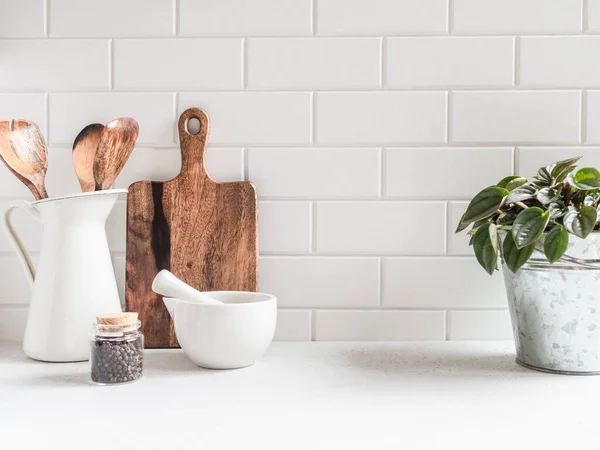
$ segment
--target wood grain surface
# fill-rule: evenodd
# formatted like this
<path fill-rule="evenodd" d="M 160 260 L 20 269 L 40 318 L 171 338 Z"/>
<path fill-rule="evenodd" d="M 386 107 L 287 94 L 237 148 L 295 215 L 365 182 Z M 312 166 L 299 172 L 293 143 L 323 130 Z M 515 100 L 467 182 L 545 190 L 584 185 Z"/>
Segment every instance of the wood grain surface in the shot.
<path fill-rule="evenodd" d="M 199 108 L 191 108 L 181 114 L 178 125 L 182 158 L 182 171 L 175 179 L 165 182 L 138 181 L 129 187 L 127 215 L 126 292 L 126 310 L 139 312 L 146 348 L 178 347 L 178 344 L 170 318 L 160 296 L 151 291 L 152 280 L 160 270 L 165 269 L 200 291 L 223 290 L 257 291 L 258 244 L 257 239 L 257 198 L 255 188 L 250 182 L 217 183 L 209 178 L 204 166 L 205 150 L 209 129 L 208 116 Z M 200 122 L 200 132 L 194 136 L 187 131 L 188 120 L 196 117 Z"/>
<path fill-rule="evenodd" d="M 34 122 L 15 118 L 12 122 L 6 121 L 0 121 L 0 158 L 12 173 L 29 188 L 36 200 L 48 198 L 45 183 L 45 176 L 48 165 L 48 160 L 46 144 L 39 128 Z"/>

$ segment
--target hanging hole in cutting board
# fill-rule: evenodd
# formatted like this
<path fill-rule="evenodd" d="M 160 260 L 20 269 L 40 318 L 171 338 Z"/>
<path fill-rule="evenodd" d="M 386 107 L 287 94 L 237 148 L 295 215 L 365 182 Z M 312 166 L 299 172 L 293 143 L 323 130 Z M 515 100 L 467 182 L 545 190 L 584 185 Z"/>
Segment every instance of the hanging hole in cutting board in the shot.
<path fill-rule="evenodd" d="M 186 128 L 189 134 L 194 135 L 198 134 L 200 131 L 200 121 L 198 118 L 192 117 L 194 118 L 191 118 L 187 121 Z"/>

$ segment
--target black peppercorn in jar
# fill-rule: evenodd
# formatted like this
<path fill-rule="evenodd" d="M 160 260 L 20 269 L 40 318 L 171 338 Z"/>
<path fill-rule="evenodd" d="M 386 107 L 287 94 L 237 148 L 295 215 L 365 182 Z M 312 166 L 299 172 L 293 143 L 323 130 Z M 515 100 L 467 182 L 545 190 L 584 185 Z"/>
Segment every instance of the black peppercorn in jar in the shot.
<path fill-rule="evenodd" d="M 118 313 L 112 314 L 98 315 L 91 334 L 91 353 L 90 357 L 91 379 L 93 383 L 103 385 L 119 384 L 132 382 L 141 378 L 143 369 L 143 335 L 139 329 L 141 324 L 137 317 L 137 313 Z"/>

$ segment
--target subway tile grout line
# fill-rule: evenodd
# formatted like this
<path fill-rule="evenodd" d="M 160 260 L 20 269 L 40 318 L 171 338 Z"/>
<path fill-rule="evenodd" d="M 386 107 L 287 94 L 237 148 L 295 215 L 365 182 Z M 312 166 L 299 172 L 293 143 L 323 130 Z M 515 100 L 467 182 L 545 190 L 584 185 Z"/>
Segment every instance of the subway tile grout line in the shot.
<path fill-rule="evenodd" d="M 314 91 L 310 93 L 310 118 L 309 125 L 310 129 L 309 143 L 310 146 L 315 146 L 317 138 L 316 134 L 317 134 L 316 130 L 317 124 L 316 125 L 317 113 L 317 95 Z"/>
<path fill-rule="evenodd" d="M 454 1 L 452 0 L 448 0 L 447 5 L 447 33 L 451 36 L 454 32 Z"/>
<path fill-rule="evenodd" d="M 450 339 L 450 327 L 449 314 L 448 310 L 445 310 L 444 313 L 444 327 L 445 341 L 449 341 Z"/>
<path fill-rule="evenodd" d="M 357 307 L 351 306 L 342 306 L 338 307 L 328 306 L 317 307 L 313 306 L 294 306 L 278 307 L 279 310 L 305 311 L 342 312 L 438 312 L 461 312 L 465 311 L 482 312 L 507 312 L 509 307 L 493 306 L 486 307 L 477 305 L 429 306 L 399 306 L 380 307 L 374 306 Z M 0 309 L 18 308 L 27 309 L 31 304 L 27 302 L 21 303 L 0 303 Z"/>
<path fill-rule="evenodd" d="M 109 39 L 108 42 L 108 89 L 113 92 L 114 86 L 114 70 L 113 53 L 114 55 L 113 39 Z"/>
<path fill-rule="evenodd" d="M 581 32 L 585 34 L 588 31 L 589 27 L 589 0 L 584 0 L 582 1 L 581 22 Z"/>
<path fill-rule="evenodd" d="M 378 262 L 377 297 L 377 302 L 379 308 L 382 308 L 383 304 L 383 290 L 384 286 L 383 267 L 383 257 L 378 257 Z"/>
<path fill-rule="evenodd" d="M 587 138 L 587 133 L 588 101 L 588 91 L 584 89 L 581 92 L 581 98 L 580 121 L 580 133 L 581 131 L 580 140 L 580 144 L 586 144 Z"/>
<path fill-rule="evenodd" d="M 519 148 L 517 147 L 513 147 L 512 152 L 512 174 L 514 175 L 518 175 L 519 173 L 519 165 L 518 161 L 519 155 Z"/>
<path fill-rule="evenodd" d="M 213 39 L 217 40 L 226 39 L 239 39 L 243 38 L 256 39 L 365 39 L 378 38 L 382 36 L 382 32 L 363 33 L 357 32 L 350 34 L 320 34 L 316 35 L 308 34 L 274 34 L 270 35 L 258 34 L 219 34 L 193 35 L 189 34 L 183 35 L 147 35 L 125 36 L 119 37 L 120 40 L 170 40 L 183 39 L 192 40 Z M 568 38 L 581 36 L 583 31 L 558 31 L 554 32 L 546 31 L 507 30 L 501 31 L 487 31 L 477 32 L 455 31 L 450 35 L 445 31 L 434 32 L 390 33 L 384 34 L 388 38 L 441 38 L 464 37 L 480 38 L 491 37 L 513 37 L 517 35 L 527 37 L 563 37 Z M 106 39 L 113 36 L 100 34 L 96 36 L 77 35 L 54 37 L 48 35 L 48 40 L 89 40 Z M 0 41 L 29 40 L 43 40 L 47 37 L 32 37 L 1 37 Z M 586 36 L 600 36 L 600 30 L 591 30 L 585 33 Z M 171 34 L 175 27 L 171 26 Z"/>
<path fill-rule="evenodd" d="M 223 143 L 209 144 L 209 148 L 217 148 L 228 149 L 245 147 L 255 149 L 277 149 L 288 150 L 310 148 L 315 148 L 331 150 L 349 149 L 371 149 L 384 147 L 390 149 L 432 149 L 443 150 L 478 149 L 490 151 L 509 149 L 517 146 L 528 149 L 551 148 L 570 148 L 595 149 L 600 148 L 600 142 L 593 142 L 581 144 L 578 137 L 578 142 L 542 142 L 538 143 L 508 142 L 495 143 L 491 142 L 454 142 L 449 144 L 441 143 L 378 143 L 362 144 L 340 143 L 333 144 L 319 143 L 313 145 L 308 142 L 300 144 L 280 143 L 233 143 L 229 144 Z M 171 143 L 156 144 L 148 143 L 139 143 L 138 148 L 161 150 L 170 150 L 179 151 L 177 144 Z M 65 142 L 49 142 L 48 147 L 59 149 L 71 149 L 72 143 Z"/>
<path fill-rule="evenodd" d="M 310 341 L 316 341 L 316 322 L 317 318 L 316 309 L 312 308 L 311 307 L 309 316 L 310 324 Z"/>
<path fill-rule="evenodd" d="M 596 85 L 581 85 L 570 87 L 564 86 L 539 86 L 523 85 L 485 86 L 481 85 L 463 86 L 454 85 L 442 86 L 399 86 L 380 88 L 382 87 L 365 86 L 353 88 L 311 87 L 267 88 L 252 88 L 244 89 L 240 87 L 204 87 L 195 89 L 175 88 L 168 89 L 162 88 L 149 89 L 117 88 L 115 92 L 126 94 L 144 94 L 151 95 L 177 92 L 187 94 L 202 94 L 206 93 L 229 94 L 255 93 L 270 94 L 293 94 L 304 93 L 327 94 L 331 93 L 340 94 L 407 94 L 424 94 L 456 92 L 477 93 L 512 93 L 516 92 L 525 93 L 552 93 L 577 92 L 582 89 L 595 90 L 600 90 L 600 84 Z M 48 92 L 55 95 L 76 94 L 84 95 L 89 94 L 95 94 L 100 95 L 113 93 L 97 86 L 86 89 L 62 89 L 58 90 L 48 89 L 29 89 L 17 88 L 5 89 L 1 93 L 22 94 L 33 94 L 43 92 Z"/>
<path fill-rule="evenodd" d="M 520 36 L 514 36 L 514 50 L 513 73 L 513 85 L 516 87 L 520 85 L 520 59 L 521 47 Z"/>
<path fill-rule="evenodd" d="M 317 201 L 311 202 L 310 217 L 310 228 L 309 232 L 310 244 L 310 254 L 317 254 L 317 243 L 316 239 L 317 229 Z"/>
<path fill-rule="evenodd" d="M 27 302 L 23 302 L 25 303 L 0 303 L 0 309 L 28 309 L 31 303 Z"/>
<path fill-rule="evenodd" d="M 178 133 L 179 135 L 178 126 L 178 113 L 179 99 L 179 95 L 176 91 L 173 95 L 172 103 L 173 109 L 173 118 L 172 135 L 171 139 L 174 144 L 173 145 L 177 145 Z"/>
<path fill-rule="evenodd" d="M 49 39 L 50 35 L 50 0 L 45 0 L 43 1 L 44 31 L 44 37 Z"/>
<path fill-rule="evenodd" d="M 387 82 L 387 45 L 387 41 L 386 37 L 381 37 L 380 48 L 380 63 L 379 67 L 380 71 L 380 87 L 383 88 L 386 86 Z"/>
<path fill-rule="evenodd" d="M 45 93 L 44 96 L 44 132 L 45 130 L 46 141 L 49 142 L 50 140 L 50 129 L 49 125 L 50 119 L 50 107 L 49 103 L 50 99 L 48 93 Z"/>
<path fill-rule="evenodd" d="M 311 0 L 310 7 L 310 18 L 311 16 L 310 25 L 310 32 L 312 36 L 316 36 L 318 29 L 317 31 L 318 23 L 317 25 L 318 17 L 318 8 L 317 1 L 319 0 Z"/>
<path fill-rule="evenodd" d="M 450 145 L 453 140 L 453 131 L 452 133 L 453 125 L 453 91 L 448 91 L 446 98 L 446 123 L 445 138 L 446 144 Z"/>
<path fill-rule="evenodd" d="M 247 56 L 248 48 L 249 42 L 248 44 L 248 39 L 242 37 L 241 42 L 241 69 L 242 89 L 246 91 L 248 84 L 248 60 Z"/>
<path fill-rule="evenodd" d="M 243 149 L 242 147 L 242 180 L 245 181 L 249 181 L 249 168 L 248 161 L 249 155 L 248 148 L 244 147 Z"/>
<path fill-rule="evenodd" d="M 379 197 L 383 199 L 386 195 L 386 167 L 387 153 L 386 148 L 382 147 L 379 150 Z"/>
<path fill-rule="evenodd" d="M 447 255 L 449 254 L 449 235 L 451 232 L 450 226 L 451 228 L 451 202 L 447 201 L 445 204 L 444 223 L 444 237 L 443 242 L 444 254 Z"/>
<path fill-rule="evenodd" d="M 173 34 L 176 38 L 179 34 L 180 25 L 179 20 L 179 11 L 180 7 L 179 2 L 181 0 L 171 0 L 173 1 L 172 5 L 173 21 Z"/>

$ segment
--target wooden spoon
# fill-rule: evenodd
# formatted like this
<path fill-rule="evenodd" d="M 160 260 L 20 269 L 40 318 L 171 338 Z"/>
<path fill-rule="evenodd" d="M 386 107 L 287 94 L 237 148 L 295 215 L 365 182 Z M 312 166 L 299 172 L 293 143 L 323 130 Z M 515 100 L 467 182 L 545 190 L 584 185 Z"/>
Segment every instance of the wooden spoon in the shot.
<path fill-rule="evenodd" d="M 101 140 L 102 133 L 105 127 L 101 124 L 97 123 L 93 123 L 83 128 L 74 141 L 72 156 L 73 163 L 82 191 L 86 192 L 95 191 L 94 165 L 95 157 Z"/>
<path fill-rule="evenodd" d="M 47 149 L 40 131 L 36 124 L 27 120 L 15 119 L 12 123 L 12 130 L 9 121 L 0 121 L 0 157 L 12 173 L 29 188 L 36 200 L 48 197 L 45 186 L 45 176 L 47 169 Z"/>
<path fill-rule="evenodd" d="M 131 118 L 119 118 L 108 123 L 103 130 L 99 146 L 96 155 L 93 168 L 94 169 L 95 187 L 96 191 L 110 188 L 126 163 L 134 147 L 139 131 L 138 122 Z"/>

